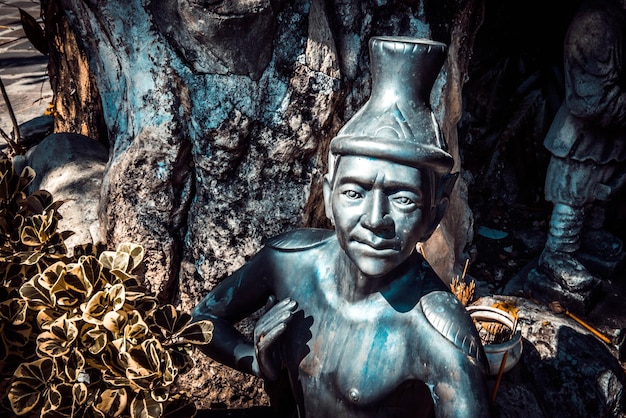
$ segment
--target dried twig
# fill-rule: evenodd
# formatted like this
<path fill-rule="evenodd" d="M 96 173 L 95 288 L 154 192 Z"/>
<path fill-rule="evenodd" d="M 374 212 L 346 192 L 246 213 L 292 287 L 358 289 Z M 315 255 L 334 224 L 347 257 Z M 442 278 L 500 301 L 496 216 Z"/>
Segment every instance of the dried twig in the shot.
<path fill-rule="evenodd" d="M 473 300 L 475 295 L 475 283 L 473 280 L 468 283 L 465 280 L 465 278 L 468 266 L 469 260 L 466 260 L 465 266 L 461 278 L 457 276 L 453 279 L 450 285 L 451 291 L 456 295 L 459 300 L 464 306 L 468 306 Z"/>
<path fill-rule="evenodd" d="M 2 135 L 11 149 L 14 155 L 22 153 L 22 149 L 19 144 L 20 138 L 19 126 L 18 124 L 4 85 L 0 77 L 0 89 L 9 114 L 13 125 L 14 140 L 12 140 L 3 131 L 3 135 Z"/>
<path fill-rule="evenodd" d="M 508 357 L 508 351 L 505 351 L 502 358 L 501 362 L 492 393 L 491 398 L 491 404 L 493 405 L 495 402 L 496 396 L 499 389 L 500 384 L 501 380 Z"/>
<path fill-rule="evenodd" d="M 505 325 L 499 322 L 488 321 L 484 320 L 479 321 L 475 320 L 479 333 L 479 335 L 483 344 L 497 344 L 508 341 L 510 340 L 512 336 L 514 331 Z"/>
<path fill-rule="evenodd" d="M 0 127 L 0 136 L 2 136 L 7 142 L 11 141 L 11 139 L 9 135 L 2 129 Z"/>
<path fill-rule="evenodd" d="M 599 331 L 584 321 L 574 314 L 570 312 L 565 308 L 557 301 L 554 301 L 549 304 L 549 309 L 556 313 L 563 313 L 581 325 L 589 331 L 594 335 L 607 344 L 611 344 L 611 340 Z"/>

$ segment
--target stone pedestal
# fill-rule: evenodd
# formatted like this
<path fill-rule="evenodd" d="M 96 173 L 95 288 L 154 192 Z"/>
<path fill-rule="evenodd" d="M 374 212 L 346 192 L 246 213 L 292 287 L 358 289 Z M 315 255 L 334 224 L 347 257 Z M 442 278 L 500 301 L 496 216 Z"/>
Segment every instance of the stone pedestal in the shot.
<path fill-rule="evenodd" d="M 606 280 L 615 279 L 615 273 L 623 264 L 625 256 L 624 252 L 619 253 L 617 256 L 609 258 L 601 258 L 596 255 L 586 252 L 580 251 L 576 254 L 576 258 L 587 268 L 589 272 L 595 275 L 598 279 L 590 288 L 584 291 L 572 292 L 538 269 L 535 261 L 528 271 L 526 279 L 524 283 L 524 291 L 532 293 L 533 297 L 543 302 L 548 303 L 552 301 L 558 301 L 563 304 L 571 311 L 583 315 L 588 314 L 602 294 L 602 280 Z"/>
<path fill-rule="evenodd" d="M 562 286 L 553 279 L 540 271 L 536 268 L 532 268 L 529 272 L 524 286 L 524 290 L 531 293 L 534 298 L 547 304 L 553 301 L 558 301 L 569 310 L 578 314 L 583 315 L 589 312 L 601 294 L 601 283 L 598 279 L 588 290 L 584 291 L 573 292 Z"/>
<path fill-rule="evenodd" d="M 592 273 L 606 279 L 612 278 L 615 272 L 623 262 L 626 254 L 623 252 L 612 258 L 601 258 L 593 254 L 585 252 L 578 252 L 577 257 L 584 266 Z"/>

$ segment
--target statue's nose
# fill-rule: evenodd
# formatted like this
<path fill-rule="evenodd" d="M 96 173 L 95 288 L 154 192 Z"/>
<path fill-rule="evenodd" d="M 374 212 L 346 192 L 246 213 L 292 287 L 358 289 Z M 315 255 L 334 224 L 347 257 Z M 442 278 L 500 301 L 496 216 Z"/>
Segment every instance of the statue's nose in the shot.
<path fill-rule="evenodd" d="M 393 221 L 389 213 L 389 203 L 385 194 L 377 190 L 372 190 L 367 197 L 366 212 L 363 214 L 362 223 L 364 227 L 373 231 L 376 232 L 392 229 Z"/>

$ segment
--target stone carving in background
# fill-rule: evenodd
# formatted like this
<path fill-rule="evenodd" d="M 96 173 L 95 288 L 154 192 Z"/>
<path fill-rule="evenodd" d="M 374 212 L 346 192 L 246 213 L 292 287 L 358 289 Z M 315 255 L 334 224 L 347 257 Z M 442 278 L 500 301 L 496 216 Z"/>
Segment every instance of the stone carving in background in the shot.
<path fill-rule="evenodd" d="M 174 1 L 167 0 L 152 2 L 155 20 L 161 29 L 174 44 L 178 53 L 199 73 L 236 74 L 246 74 L 258 80 L 271 59 L 273 38 L 276 25 L 274 9 L 280 7 L 280 1 L 258 0 L 207 1 L 203 2 L 184 0 Z"/>
<path fill-rule="evenodd" d="M 566 98 L 552 124 L 544 143 L 552 155 L 546 176 L 545 198 L 554 204 L 549 226 L 548 240 L 538 262 L 538 270 L 531 272 L 528 285 L 538 296 L 542 295 L 569 303 L 571 308 L 584 311 L 590 307 L 600 287 L 599 276 L 609 276 L 623 257 L 622 241 L 604 229 L 604 205 L 622 186 L 626 178 L 624 163 L 626 159 L 626 92 L 623 81 L 625 75 L 624 46 L 626 30 L 626 15 L 621 0 L 601 0 L 584 2 L 569 26 L 564 45 L 564 66 L 566 89 Z"/>
<path fill-rule="evenodd" d="M 311 416 L 315 417 L 436 416 L 478 417 L 490 415 L 484 378 L 486 358 L 475 326 L 462 305 L 418 252 L 415 245 L 428 239 L 443 217 L 456 176 L 450 174 L 453 164 L 429 105 L 430 92 L 447 54 L 445 44 L 422 39 L 399 37 L 374 37 L 370 42 L 372 89 L 370 100 L 350 119 L 331 142 L 327 176 L 323 182 L 326 214 L 336 229 L 298 229 L 267 240 L 265 247 L 240 269 L 217 285 L 194 310 L 194 319 L 210 319 L 214 324 L 214 338 L 204 349 L 208 355 L 226 365 L 266 379 L 270 393 L 283 382 L 291 387 L 291 400 L 282 394 L 274 416 Z M 233 327 L 236 323 L 263 307 L 269 299 L 271 308 L 256 324 L 252 342 Z"/>

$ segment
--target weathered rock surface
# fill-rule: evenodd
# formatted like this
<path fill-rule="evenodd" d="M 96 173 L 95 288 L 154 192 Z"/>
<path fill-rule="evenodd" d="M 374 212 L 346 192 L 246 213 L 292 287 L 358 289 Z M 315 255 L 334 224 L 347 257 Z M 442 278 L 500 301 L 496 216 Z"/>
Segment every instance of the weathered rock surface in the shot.
<path fill-rule="evenodd" d="M 63 217 L 59 223 L 59 230 L 63 231 L 68 230 L 75 233 L 65 241 L 70 252 L 74 245 L 86 243 L 94 243 L 100 240 L 98 210 L 100 199 L 101 184 L 108 158 L 108 151 L 103 145 L 83 135 L 67 133 L 50 134 L 27 153 L 26 164 L 35 170 L 36 176 L 29 188 L 30 193 L 36 190 L 43 189 L 51 193 L 55 200 L 60 200 L 65 202 L 59 210 Z"/>
<path fill-rule="evenodd" d="M 21 143 L 26 147 L 30 147 L 44 139 L 47 136 L 53 132 L 54 118 L 50 115 L 44 115 L 32 119 L 19 125 L 21 139 Z"/>

